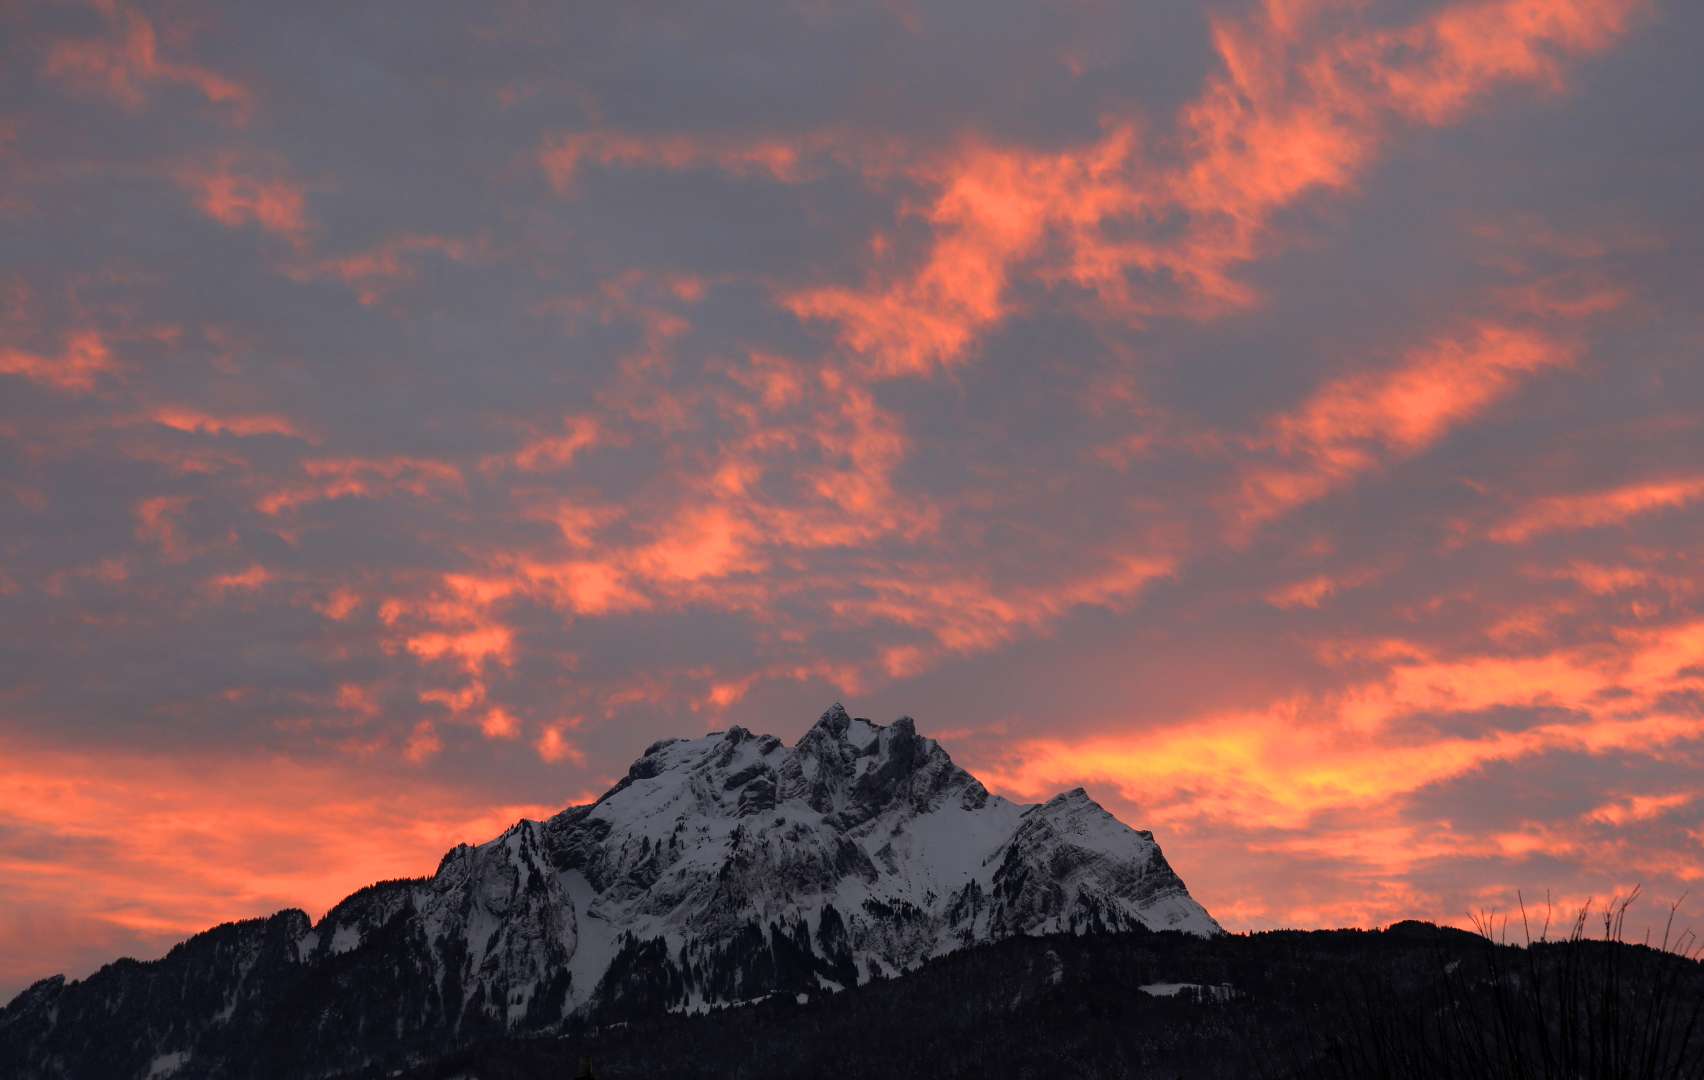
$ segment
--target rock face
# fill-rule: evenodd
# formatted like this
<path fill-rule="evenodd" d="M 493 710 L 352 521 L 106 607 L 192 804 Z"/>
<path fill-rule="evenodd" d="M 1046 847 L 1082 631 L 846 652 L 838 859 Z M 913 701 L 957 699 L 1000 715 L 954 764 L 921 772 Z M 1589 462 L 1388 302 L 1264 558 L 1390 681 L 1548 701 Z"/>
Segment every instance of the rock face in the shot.
<path fill-rule="evenodd" d="M 417 1061 L 495 1034 L 557 1030 L 575 1018 L 604 1022 L 656 1011 L 705 1008 L 778 993 L 817 994 L 904 971 L 965 945 L 1017 935 L 1149 927 L 1212 935 L 1222 931 L 1171 870 L 1149 833 L 1123 826 L 1079 789 L 1024 807 L 990 794 L 906 717 L 886 727 L 851 717 L 837 704 L 793 747 L 738 727 L 705 738 L 657 742 L 602 798 L 542 822 L 522 821 L 489 843 L 451 850 L 431 878 L 380 883 L 344 899 L 315 926 L 296 911 L 210 930 L 151 964 L 121 960 L 79 984 L 44 979 L 0 1012 L 0 1073 L 23 1076 L 320 1075 Z M 264 1044 L 293 1045 L 291 1071 L 244 1066 L 245 1055 Z"/>

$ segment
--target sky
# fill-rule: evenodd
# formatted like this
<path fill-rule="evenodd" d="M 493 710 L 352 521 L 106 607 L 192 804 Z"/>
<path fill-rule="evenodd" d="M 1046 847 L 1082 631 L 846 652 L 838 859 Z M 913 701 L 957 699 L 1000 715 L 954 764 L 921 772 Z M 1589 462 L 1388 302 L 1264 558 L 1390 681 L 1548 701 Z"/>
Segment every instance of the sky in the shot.
<path fill-rule="evenodd" d="M 372 880 L 430 874 L 444 849 L 596 797 L 652 740 L 740 726 L 794 740 L 835 700 L 883 724 L 904 713 L 996 792 L 1027 803 L 1079 785 L 1128 824 L 1152 830 L 1193 894 L 1230 930 L 1452 922 L 1549 898 L 1559 910 L 1644 887 L 1628 925 L 1704 924 L 1704 45 L 1704 5 L 1671 0 L 985 0 L 394 3 L 4 0 L 0 24 L 0 999 L 56 971 L 78 978 L 121 954 L 149 958 L 203 927 L 296 905 L 314 915 Z"/>

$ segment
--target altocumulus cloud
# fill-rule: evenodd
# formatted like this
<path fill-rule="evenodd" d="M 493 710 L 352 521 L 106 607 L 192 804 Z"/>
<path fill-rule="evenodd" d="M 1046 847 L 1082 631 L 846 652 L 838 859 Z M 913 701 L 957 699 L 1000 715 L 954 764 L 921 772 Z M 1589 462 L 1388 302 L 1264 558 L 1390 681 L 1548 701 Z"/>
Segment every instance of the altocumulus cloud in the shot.
<path fill-rule="evenodd" d="M 1700 289 L 1704 10 L 1647 0 L 1497 0 L 631 5 L 138 3 L 6 5 L 0 209 L 0 997 L 42 975 L 160 949 L 205 924 L 297 904 L 316 910 L 372 879 L 428 872 L 442 849 L 600 791 L 652 739 L 738 723 L 792 737 L 836 697 L 881 720 L 905 711 L 1004 794 L 1029 800 L 1077 783 L 1159 837 L 1197 896 L 1232 928 L 1448 919 L 1548 888 L 1568 903 L 1633 886 L 1674 897 L 1704 876 L 1704 461 Z"/>

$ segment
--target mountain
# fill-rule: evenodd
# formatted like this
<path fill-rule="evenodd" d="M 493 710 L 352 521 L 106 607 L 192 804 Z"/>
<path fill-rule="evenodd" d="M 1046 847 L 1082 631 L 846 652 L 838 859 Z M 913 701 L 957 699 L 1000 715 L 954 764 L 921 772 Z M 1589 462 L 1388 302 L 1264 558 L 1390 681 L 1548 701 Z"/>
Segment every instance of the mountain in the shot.
<path fill-rule="evenodd" d="M 1121 824 L 1079 789 L 1029 807 L 995 797 L 904 717 L 886 727 L 851 717 L 837 704 L 794 746 L 737 727 L 699 739 L 658 741 L 603 797 L 540 822 L 523 820 L 491 842 L 449 851 L 431 878 L 379 883 L 347 897 L 314 926 L 299 910 L 213 929 L 151 963 L 121 960 L 79 983 L 44 979 L 0 1011 L 0 1071 L 21 1076 L 195 1078 L 217 1075 L 315 1076 L 429 1060 L 484 1039 L 716 1007 L 781 994 L 803 1000 L 902 972 L 966 946 L 1023 935 L 1170 928 L 1209 938 L 1223 933 L 1168 866 L 1151 834 Z M 264 1064 L 253 1059 L 255 1046 L 291 1047 L 289 1070 Z"/>

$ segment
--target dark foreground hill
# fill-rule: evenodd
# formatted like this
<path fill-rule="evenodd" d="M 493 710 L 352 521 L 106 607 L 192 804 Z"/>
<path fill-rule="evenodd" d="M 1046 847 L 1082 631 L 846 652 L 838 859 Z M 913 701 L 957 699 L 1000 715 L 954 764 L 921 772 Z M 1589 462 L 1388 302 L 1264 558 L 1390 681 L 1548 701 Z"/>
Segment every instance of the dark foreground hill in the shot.
<path fill-rule="evenodd" d="M 814 1080 L 834 1076 L 880 1076 L 885 1080 L 1050 1080 L 1061 1077 L 1107 1080 L 1366 1077 L 1437 1080 L 1458 1077 L 1593 1080 L 1704 1077 L 1704 968 L 1696 960 L 1640 946 L 1575 939 L 1524 949 L 1494 945 L 1474 934 L 1409 921 L 1382 931 L 1287 931 L 1207 939 L 1171 931 L 1016 939 L 965 950 L 905 976 L 806 999 L 782 998 L 707 1014 L 617 1021 L 550 1039 L 495 1039 L 401 1073 L 408 1080 L 539 1080 L 570 1076 L 580 1055 L 592 1056 L 599 1080 Z M 287 1054 L 256 1076 L 292 1077 Z M 395 1075 L 389 1062 L 377 1062 L 358 1077 Z"/>
<path fill-rule="evenodd" d="M 551 1033 L 491 1038 L 433 1053 L 398 1035 L 407 1017 L 376 1024 L 307 1014 L 336 999 L 318 991 L 291 995 L 293 1005 L 257 1015 L 210 1060 L 150 1059 L 139 1066 L 128 1048 L 160 1037 L 154 1027 L 207 1004 L 173 997 L 206 982 L 186 970 L 167 980 L 169 960 L 112 964 L 109 978 L 84 984 L 104 1000 L 63 999 L 63 1006 L 111 1016 L 109 999 L 148 995 L 149 1031 L 103 1026 L 63 1013 L 52 1031 L 27 1030 L 42 1014 L 22 999 L 0 1013 L 0 1076 L 12 1080 L 164 1080 L 196 1074 L 228 1080 L 378 1080 L 549 1080 L 570 1077 L 581 1054 L 593 1057 L 599 1080 L 818 1080 L 823 1077 L 877 1075 L 886 1080 L 1295 1078 L 1662 1080 L 1704 1080 L 1704 968 L 1693 958 L 1639 946 L 1574 938 L 1529 949 L 1493 945 L 1478 935 L 1408 921 L 1382 931 L 1291 931 L 1210 937 L 1164 930 L 1019 938 L 966 948 L 904 974 L 837 992 L 793 993 L 695 1015 L 654 1013 L 645 984 L 667 970 L 638 963 L 617 974 L 623 988 L 602 1011 Z M 228 968 L 236 978 L 262 976 L 244 957 L 211 950 L 197 962 Z M 376 978 L 375 971 L 350 968 L 349 977 Z"/>

